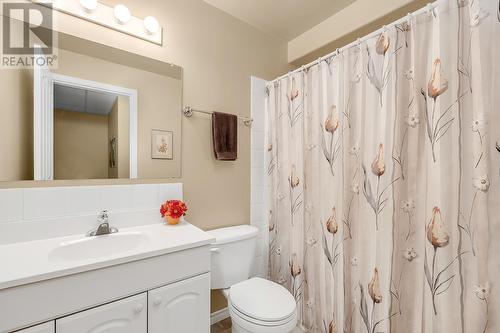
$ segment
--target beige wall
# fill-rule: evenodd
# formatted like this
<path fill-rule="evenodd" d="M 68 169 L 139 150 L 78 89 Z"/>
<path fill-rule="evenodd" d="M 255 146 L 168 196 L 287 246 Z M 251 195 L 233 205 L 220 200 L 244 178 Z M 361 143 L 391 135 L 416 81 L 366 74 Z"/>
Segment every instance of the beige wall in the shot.
<path fill-rule="evenodd" d="M 385 0 L 381 1 L 367 0 L 356 0 L 355 2 L 299 36 L 288 42 L 288 61 L 298 67 L 314 60 L 348 44 L 402 17 L 424 6 L 429 0 Z"/>
<path fill-rule="evenodd" d="M 141 17 L 154 14 L 164 27 L 164 43 L 162 47 L 62 14 L 58 16 L 59 28 L 64 32 L 167 62 L 172 62 L 184 68 L 183 104 L 205 109 L 213 109 L 250 117 L 250 76 L 254 75 L 266 79 L 271 79 L 289 70 L 286 58 L 286 42 L 267 35 L 212 7 L 200 0 L 106 0 L 106 4 L 113 5 L 119 2 L 128 6 L 134 15 Z M 178 179 L 160 179 L 160 181 L 183 181 L 185 200 L 189 207 L 188 218 L 190 222 L 204 229 L 249 223 L 250 199 L 250 129 L 239 123 L 238 160 L 234 162 L 221 162 L 214 159 L 211 144 L 211 120 L 203 115 L 196 115 L 189 119 L 182 119 L 182 177 Z M 92 181 L 52 182 L 4 183 L 0 186 L 39 186 L 73 184 L 117 184 L 125 181 L 109 180 L 107 181 Z M 224 303 L 221 296 L 214 298 L 213 310 L 220 308 Z M 150 133 L 139 131 L 139 139 L 150 137 Z M 126 183 L 146 183 L 153 180 L 139 180 Z M 147 100 L 148 105 L 155 105 L 155 100 Z M 151 124 L 156 124 L 155 119 L 150 119 Z"/>
<path fill-rule="evenodd" d="M 130 148 L 129 150 L 130 143 L 129 128 L 130 123 L 129 102 L 128 98 L 122 96 L 118 96 L 108 117 L 108 156 L 110 156 L 111 151 L 111 147 L 110 143 L 113 137 L 116 139 L 116 153 L 115 167 L 111 168 L 108 161 L 108 178 L 129 178 L 130 174 Z"/>
<path fill-rule="evenodd" d="M 33 83 L 32 71 L 26 70 L 0 70 L 0 99 L 1 103 L 0 114 L 0 179 L 13 179 L 26 180 L 33 179 L 33 111 L 32 81 Z"/>
<path fill-rule="evenodd" d="M 108 116 L 108 156 L 111 160 L 111 140 L 114 138 L 116 141 L 116 145 L 114 155 L 115 153 L 115 166 L 111 168 L 110 162 L 108 162 L 108 177 L 105 178 L 115 179 L 119 178 L 118 173 L 119 168 L 118 151 L 119 130 L 118 127 L 118 101 L 116 100 L 113 106 L 111 111 Z"/>
<path fill-rule="evenodd" d="M 118 139 L 118 178 L 130 178 L 130 122 L 129 103 L 129 99 L 123 96 L 119 96 L 116 102 L 117 106 L 118 119 L 117 123 Z"/>
<path fill-rule="evenodd" d="M 98 115 L 80 112 L 76 112 L 61 110 L 54 110 L 54 175 L 55 179 L 63 180 L 68 179 L 103 179 L 108 178 L 108 165 L 107 161 L 108 151 L 108 117 L 103 115 Z"/>

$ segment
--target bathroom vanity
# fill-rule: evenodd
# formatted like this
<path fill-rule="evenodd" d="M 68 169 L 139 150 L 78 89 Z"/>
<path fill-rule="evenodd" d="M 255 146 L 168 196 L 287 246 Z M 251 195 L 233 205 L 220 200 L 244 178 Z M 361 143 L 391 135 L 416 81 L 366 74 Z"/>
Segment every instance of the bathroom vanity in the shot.
<path fill-rule="evenodd" d="M 0 245 L 0 332 L 47 333 L 73 333 L 118 331 L 139 333 L 146 332 L 179 333 L 192 333 L 209 332 L 210 310 L 210 245 L 214 240 L 212 236 L 185 222 L 177 226 L 169 226 L 162 224 L 153 224 L 120 229 L 118 233 L 93 237 L 79 235 Z"/>

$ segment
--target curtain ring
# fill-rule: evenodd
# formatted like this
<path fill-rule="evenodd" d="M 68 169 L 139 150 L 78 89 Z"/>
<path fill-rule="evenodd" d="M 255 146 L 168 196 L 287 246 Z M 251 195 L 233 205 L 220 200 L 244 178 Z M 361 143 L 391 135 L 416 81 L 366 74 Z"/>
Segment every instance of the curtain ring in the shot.
<path fill-rule="evenodd" d="M 407 25 L 408 25 L 410 26 L 412 22 L 412 15 L 413 14 L 409 13 L 407 15 Z"/>
<path fill-rule="evenodd" d="M 429 16 L 434 16 L 433 7 L 431 3 L 428 3 L 426 7 L 427 7 L 427 12 Z"/>

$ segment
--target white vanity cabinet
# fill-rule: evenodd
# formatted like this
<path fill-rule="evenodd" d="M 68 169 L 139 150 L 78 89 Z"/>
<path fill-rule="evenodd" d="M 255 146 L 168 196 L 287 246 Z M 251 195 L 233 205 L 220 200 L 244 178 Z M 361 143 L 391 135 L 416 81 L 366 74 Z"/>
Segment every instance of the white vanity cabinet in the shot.
<path fill-rule="evenodd" d="M 210 245 L 214 240 L 212 236 L 185 222 L 174 227 L 157 224 L 122 229 L 114 235 L 91 239 L 78 235 L 69 243 L 67 237 L 4 247 L 0 247 L 0 333 L 16 332 L 22 329 L 32 329 L 23 333 L 142 333 L 150 332 L 173 333 L 209 333 Z M 61 244 L 76 244 L 81 251 L 77 253 L 71 249 L 71 253 L 84 256 L 94 253 L 98 242 L 104 242 L 108 249 L 114 249 L 115 244 L 124 244 L 135 240 L 131 236 L 140 236 L 141 241 L 136 249 L 116 254 L 112 253 L 95 259 L 70 260 L 52 257 L 54 250 L 60 249 Z M 34 258 L 32 263 L 15 264 L 19 253 L 26 253 L 26 260 Z M 39 323 L 49 323 L 48 332 L 44 326 L 35 326 Z M 39 247 L 33 249 L 32 243 Z"/>
<path fill-rule="evenodd" d="M 55 333 L 55 328 L 54 321 L 52 321 L 47 323 L 41 324 L 15 332 L 18 333 Z"/>
<path fill-rule="evenodd" d="M 147 293 L 138 295 L 104 305 L 56 320 L 56 331 L 59 333 L 101 333 L 124 332 L 147 333 Z"/>
<path fill-rule="evenodd" d="M 204 274 L 199 276 L 162 287 L 153 290 L 148 292 L 148 333 L 208 333 L 210 329 L 210 279 L 209 274 Z"/>

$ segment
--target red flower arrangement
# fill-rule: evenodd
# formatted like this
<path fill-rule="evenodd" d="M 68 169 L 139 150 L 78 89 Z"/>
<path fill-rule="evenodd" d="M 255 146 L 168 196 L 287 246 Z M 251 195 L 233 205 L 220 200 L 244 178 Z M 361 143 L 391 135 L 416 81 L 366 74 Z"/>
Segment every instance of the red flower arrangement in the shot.
<path fill-rule="evenodd" d="M 162 204 L 160 208 L 160 212 L 162 217 L 167 219 L 170 224 L 176 224 L 181 217 L 186 215 L 186 212 L 188 209 L 186 205 L 183 201 L 179 200 L 170 200 Z"/>

